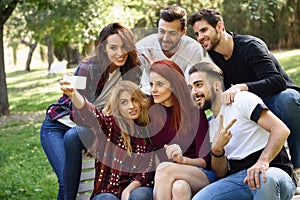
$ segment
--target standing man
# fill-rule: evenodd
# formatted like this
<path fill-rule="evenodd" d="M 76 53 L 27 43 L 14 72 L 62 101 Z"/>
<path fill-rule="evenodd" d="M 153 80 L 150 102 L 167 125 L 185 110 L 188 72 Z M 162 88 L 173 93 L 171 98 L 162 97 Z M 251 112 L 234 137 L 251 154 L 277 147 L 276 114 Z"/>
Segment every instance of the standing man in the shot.
<path fill-rule="evenodd" d="M 194 99 L 202 111 L 209 109 L 213 112 L 213 117 L 209 123 L 209 132 L 212 143 L 212 168 L 221 179 L 215 182 L 210 184 L 198 192 L 193 198 L 193 200 L 211 200 L 232 199 L 255 200 L 269 200 L 277 199 L 288 200 L 292 198 L 296 189 L 296 185 L 292 178 L 293 176 L 293 168 L 284 146 L 283 146 L 289 134 L 289 130 L 285 124 L 278 118 L 266 107 L 261 98 L 254 94 L 246 91 L 236 93 L 233 103 L 225 105 L 221 103 L 221 97 L 224 90 L 222 71 L 213 63 L 202 62 L 192 66 L 189 72 L 189 88 Z M 224 129 L 223 125 L 227 125 Z"/>
<path fill-rule="evenodd" d="M 171 60 L 175 62 L 187 76 L 186 70 L 188 67 L 202 60 L 203 58 L 203 50 L 200 44 L 195 40 L 185 35 L 186 33 L 187 15 L 186 10 L 178 6 L 170 6 L 160 11 L 160 15 L 158 23 L 158 34 L 152 34 L 138 41 L 136 45 L 138 50 L 152 60 Z M 149 75 L 148 69 L 143 73 L 142 82 L 142 91 L 146 93 L 146 94 L 150 94 Z"/>
<path fill-rule="evenodd" d="M 296 86 L 282 68 L 276 59 L 269 51 L 266 45 L 261 39 L 248 35 L 239 35 L 225 30 L 225 26 L 222 17 L 219 12 L 212 9 L 206 9 L 204 8 L 192 14 L 187 22 L 192 26 L 198 41 L 208 53 L 215 64 L 221 68 L 224 74 L 224 82 L 226 90 L 222 98 L 222 102 L 226 104 L 233 102 L 236 94 L 240 91 L 250 91 L 261 97 L 270 110 L 277 116 L 287 125 L 291 132 L 288 138 L 288 144 L 295 173 L 299 180 L 300 174 L 300 108 L 300 88 Z M 298 180 L 297 194 L 300 194 L 300 183 Z"/>

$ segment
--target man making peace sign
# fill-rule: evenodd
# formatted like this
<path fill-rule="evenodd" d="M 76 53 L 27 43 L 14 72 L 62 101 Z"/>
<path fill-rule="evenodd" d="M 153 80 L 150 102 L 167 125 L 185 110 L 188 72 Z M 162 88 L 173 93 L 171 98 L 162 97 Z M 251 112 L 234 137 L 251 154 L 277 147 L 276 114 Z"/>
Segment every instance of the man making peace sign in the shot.
<path fill-rule="evenodd" d="M 224 105 L 221 102 L 224 86 L 222 72 L 215 64 L 202 62 L 194 65 L 189 71 L 189 86 L 192 96 L 202 111 L 209 109 L 213 112 L 213 118 L 209 124 L 209 128 L 212 144 L 212 168 L 221 179 L 207 186 L 198 192 L 192 199 L 197 200 L 204 199 L 208 200 L 231 199 L 255 200 L 268 199 L 290 199 L 293 197 L 296 187 L 293 177 L 293 167 L 283 146 L 290 132 L 286 125 L 270 111 L 259 97 L 252 93 L 245 91 L 237 93 L 232 104 Z"/>

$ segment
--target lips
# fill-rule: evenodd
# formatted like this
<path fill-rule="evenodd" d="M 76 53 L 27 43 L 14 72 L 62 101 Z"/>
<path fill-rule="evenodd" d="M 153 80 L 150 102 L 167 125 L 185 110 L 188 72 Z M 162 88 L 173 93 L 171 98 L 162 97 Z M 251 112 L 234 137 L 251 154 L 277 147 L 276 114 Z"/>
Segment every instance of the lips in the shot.
<path fill-rule="evenodd" d="M 128 113 L 131 115 L 136 115 L 138 113 L 136 112 L 138 111 L 134 110 Z"/>

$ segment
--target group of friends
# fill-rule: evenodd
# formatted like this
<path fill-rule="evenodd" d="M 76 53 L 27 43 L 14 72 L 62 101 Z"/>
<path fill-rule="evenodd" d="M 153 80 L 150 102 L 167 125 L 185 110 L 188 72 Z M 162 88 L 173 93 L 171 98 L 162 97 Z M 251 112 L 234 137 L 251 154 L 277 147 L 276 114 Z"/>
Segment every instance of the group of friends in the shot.
<path fill-rule="evenodd" d="M 57 199 L 76 199 L 80 179 L 83 150 L 95 158 L 95 170 L 94 189 L 90 199 L 96 200 L 105 199 L 137 200 L 208 199 L 270 199 L 290 200 L 299 191 L 300 161 L 300 94 L 300 90 L 283 70 L 264 42 L 256 37 L 226 31 L 223 19 L 218 11 L 207 8 L 200 9 L 188 18 L 184 8 L 177 6 L 170 6 L 161 10 L 158 25 L 158 33 L 147 36 L 135 43 L 134 36 L 131 30 L 119 23 L 111 23 L 103 28 L 95 44 L 95 55 L 84 59 L 77 68 L 74 75 L 87 77 L 86 89 L 81 90 L 67 87 L 68 81 L 60 81 L 63 94 L 59 100 L 49 106 L 40 133 L 41 143 L 46 155 L 58 178 L 59 189 Z M 186 36 L 187 23 L 192 27 L 197 40 Z M 208 53 L 211 62 L 202 62 L 204 50 Z M 289 149 L 288 155 L 285 145 L 286 141 Z M 209 119 L 206 110 L 211 112 Z"/>

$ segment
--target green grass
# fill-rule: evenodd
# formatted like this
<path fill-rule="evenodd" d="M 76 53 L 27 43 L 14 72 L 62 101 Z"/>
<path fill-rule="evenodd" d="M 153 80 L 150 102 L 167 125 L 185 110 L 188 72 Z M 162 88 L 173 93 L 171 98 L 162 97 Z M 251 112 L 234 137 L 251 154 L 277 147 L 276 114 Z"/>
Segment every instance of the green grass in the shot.
<path fill-rule="evenodd" d="M 7 122 L 4 117 L 0 118 L 0 172 L 0 199 L 26 199 L 30 200 L 35 199 L 56 199 L 58 186 L 56 176 L 49 163 L 44 153 L 40 143 L 39 134 L 41 124 L 44 118 L 45 109 L 60 97 L 62 93 L 59 88 L 58 80 L 62 79 L 62 75 L 52 76 L 46 76 L 48 71 L 44 69 L 39 69 L 30 72 L 18 71 L 11 72 L 6 74 L 7 79 L 8 95 L 11 111 L 11 115 L 21 119 L 10 120 Z M 73 72 L 75 69 L 69 69 L 68 72 Z"/>
<path fill-rule="evenodd" d="M 7 80 L 10 106 L 12 117 L 17 116 L 30 116 L 25 118 L 17 119 L 6 122 L 7 117 L 0 118 L 0 199 L 27 199 L 33 200 L 56 199 L 58 185 L 56 176 L 53 171 L 44 153 L 40 143 L 39 134 L 39 130 L 44 117 L 45 110 L 49 105 L 60 97 L 61 93 L 57 82 L 63 75 L 46 77 L 47 71 L 44 69 L 36 69 L 31 72 L 17 71 L 6 73 Z M 300 54 L 298 55 L 286 57 L 279 60 L 283 67 L 299 87 L 300 85 Z M 39 117 L 31 116 L 37 113 Z M 75 69 L 69 69 L 70 73 Z"/>

